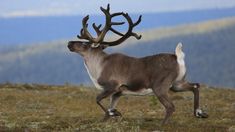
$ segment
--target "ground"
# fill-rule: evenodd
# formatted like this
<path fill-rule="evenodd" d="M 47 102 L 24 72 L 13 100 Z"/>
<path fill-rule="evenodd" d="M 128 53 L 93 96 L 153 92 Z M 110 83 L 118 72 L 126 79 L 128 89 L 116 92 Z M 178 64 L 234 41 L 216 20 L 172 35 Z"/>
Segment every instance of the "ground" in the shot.
<path fill-rule="evenodd" d="M 227 131 L 235 132 L 235 90 L 230 89 L 214 88 L 203 86 L 200 91 L 200 102 L 202 109 L 206 111 L 209 115 L 209 118 L 205 119 L 195 118 L 193 115 L 193 94 L 189 92 L 181 93 L 169 93 L 177 109 L 167 125 L 161 126 L 160 124 L 164 116 L 164 109 L 155 96 L 122 96 L 119 102 L 117 108 L 124 115 L 122 117 L 111 119 L 106 122 L 102 122 L 103 114 L 102 110 L 96 104 L 95 98 L 99 91 L 91 87 L 67 85 L 61 86 L 53 86 L 33 84 L 13 84 L 7 83 L 0 85 L 0 131 L 80 131 L 111 132 L 124 132 L 128 131 L 139 132 L 145 132 L 153 131 L 160 132 L 165 131 L 194 132 L 212 132 L 216 131 L 220 132 Z M 107 106 L 109 102 L 109 98 L 102 102 Z"/>

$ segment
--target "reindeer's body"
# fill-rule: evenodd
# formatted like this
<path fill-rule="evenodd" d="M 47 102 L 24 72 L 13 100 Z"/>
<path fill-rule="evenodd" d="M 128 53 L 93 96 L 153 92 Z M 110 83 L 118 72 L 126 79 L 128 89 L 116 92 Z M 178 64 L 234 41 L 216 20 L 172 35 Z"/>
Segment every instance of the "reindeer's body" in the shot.
<path fill-rule="evenodd" d="M 175 108 L 171 100 L 168 96 L 169 89 L 175 92 L 188 91 L 192 91 L 194 94 L 194 115 L 198 117 L 206 117 L 208 116 L 199 109 L 199 84 L 195 83 L 188 83 L 185 79 L 186 69 L 184 59 L 184 54 L 182 50 L 182 43 L 178 44 L 175 51 L 175 54 L 159 54 L 140 58 L 130 57 L 126 55 L 118 53 L 112 54 L 108 54 L 103 51 L 104 48 L 108 46 L 113 46 L 121 43 L 131 36 L 135 36 L 138 40 L 142 37 L 132 32 L 133 28 L 140 23 L 141 19 L 140 16 L 137 22 L 133 23 L 129 15 L 122 12 L 119 13 L 109 14 L 109 4 L 107 9 L 101 8 L 106 16 L 106 25 L 102 30 L 93 23 L 93 27 L 99 37 L 93 38 L 87 30 L 87 22 L 89 18 L 88 16 L 83 19 L 83 28 L 81 31 L 81 36 L 77 36 L 81 39 L 86 39 L 90 42 L 76 41 L 70 41 L 68 47 L 70 51 L 79 53 L 84 59 L 84 63 L 88 73 L 96 88 L 103 90 L 97 97 L 97 104 L 103 109 L 106 114 L 105 119 L 107 119 L 111 116 L 121 115 L 115 108 L 118 99 L 121 95 L 126 93 L 147 94 L 153 92 L 166 109 L 166 114 L 163 123 L 167 121 L 174 111 Z M 111 22 L 112 17 L 118 16 L 121 15 L 128 21 L 129 27 L 127 33 L 123 34 L 115 30 L 110 26 L 114 25 L 121 25 L 125 23 L 121 22 Z M 113 42 L 107 42 L 103 41 L 105 35 L 109 30 L 123 37 Z M 111 102 L 110 107 L 108 110 L 101 104 L 101 100 L 111 95 Z"/>
<path fill-rule="evenodd" d="M 180 72 L 179 71 L 179 66 L 176 55 L 172 54 L 161 54 L 139 58 L 130 57 L 125 55 L 116 53 L 117 54 L 112 54 L 108 55 L 102 52 L 100 56 L 96 53 L 93 57 L 85 57 L 85 65 L 88 71 L 90 77 L 93 82 L 97 88 L 103 89 L 105 85 L 111 82 L 118 87 L 122 86 L 126 86 L 126 89 L 123 89 L 124 92 L 128 91 L 133 92 L 140 92 L 146 93 L 145 89 L 151 89 L 156 82 L 160 82 L 166 78 L 171 78 L 173 84 L 178 76 Z M 183 76 L 180 78 L 183 79 Z"/>

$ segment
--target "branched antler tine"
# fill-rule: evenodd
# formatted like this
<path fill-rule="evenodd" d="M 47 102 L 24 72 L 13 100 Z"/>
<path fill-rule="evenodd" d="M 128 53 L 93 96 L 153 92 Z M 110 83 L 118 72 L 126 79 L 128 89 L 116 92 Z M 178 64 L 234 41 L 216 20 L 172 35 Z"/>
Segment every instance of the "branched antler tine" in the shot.
<path fill-rule="evenodd" d="M 76 36 L 80 39 L 84 39 L 83 29 L 80 30 L 80 35 L 78 35 Z"/>
<path fill-rule="evenodd" d="M 84 34 L 84 30 L 82 28 L 80 31 L 80 35 L 78 35 L 76 36 L 80 39 L 90 39 L 85 35 Z"/>
<path fill-rule="evenodd" d="M 90 33 L 89 33 L 87 29 L 88 27 L 87 20 L 88 22 L 89 16 L 88 14 L 87 16 L 83 18 L 82 22 L 83 28 L 83 32 L 82 33 L 84 34 L 81 34 L 81 37 L 87 39 L 91 42 L 93 42 L 93 38 Z"/>
<path fill-rule="evenodd" d="M 111 25 L 121 25 L 125 24 L 125 22 L 111 22 Z"/>
<path fill-rule="evenodd" d="M 111 14 L 111 17 L 119 16 L 120 15 L 125 14 L 122 12 L 117 12 L 119 13 L 115 13 Z"/>
<path fill-rule="evenodd" d="M 81 36 L 84 32 L 83 29 L 81 29 L 80 32 Z"/>
<path fill-rule="evenodd" d="M 137 40 L 141 39 L 142 35 L 138 35 L 137 33 L 133 33 L 132 31 L 131 36 L 133 36 L 137 39 L 139 39 Z"/>
<path fill-rule="evenodd" d="M 100 29 L 102 25 L 101 23 L 97 28 Z"/>
<path fill-rule="evenodd" d="M 82 21 L 82 24 L 84 28 L 85 26 L 86 25 L 89 18 L 89 15 L 88 15 L 84 17 Z"/>
<path fill-rule="evenodd" d="M 100 29 L 101 25 L 101 24 L 97 27 L 94 22 L 92 25 L 97 34 L 98 37 L 101 33 Z"/>
<path fill-rule="evenodd" d="M 140 15 L 137 21 L 138 22 L 133 23 L 132 20 L 128 14 L 126 14 L 128 13 L 124 14 L 124 16 L 127 20 L 129 24 L 129 29 L 127 33 L 125 34 L 128 34 L 129 32 L 130 36 L 133 36 L 137 39 L 141 39 L 142 36 L 141 35 L 137 35 L 137 34 L 132 32 L 132 29 L 141 22 L 141 17 L 143 16 Z"/>
<path fill-rule="evenodd" d="M 110 9 L 110 3 L 109 5 L 108 3 L 106 11 L 107 10 L 109 13 Z"/>
<path fill-rule="evenodd" d="M 101 11 L 105 14 L 106 20 L 104 28 L 102 29 L 100 34 L 99 35 L 94 41 L 95 43 L 99 43 L 102 42 L 106 34 L 111 26 L 111 16 L 109 12 L 110 8 L 108 3 L 107 9 L 105 9 L 102 7 L 100 7 Z"/>
<path fill-rule="evenodd" d="M 119 39 L 115 41 L 111 42 L 102 42 L 103 45 L 110 46 L 114 46 L 118 45 L 123 42 L 131 36 L 133 36 L 137 39 L 140 39 L 141 37 L 141 35 L 137 35 L 137 34 L 132 32 L 132 31 L 134 27 L 135 26 L 140 23 L 141 19 L 141 15 L 139 18 L 137 22 L 133 23 L 133 22 L 129 15 L 127 14 L 129 13 L 122 13 L 122 16 L 127 20 L 129 27 L 128 26 L 128 31 Z M 116 31 L 115 33 L 117 34 L 120 33 Z"/>
<path fill-rule="evenodd" d="M 125 35 L 121 33 L 112 28 L 110 28 L 110 31 L 115 32 L 113 33 L 117 34 L 121 36 L 123 36 Z"/>
<path fill-rule="evenodd" d="M 129 24 L 129 25 L 132 29 L 133 25 L 133 22 L 128 13 L 122 15 L 127 19 L 127 20 Z"/>
<path fill-rule="evenodd" d="M 106 9 L 102 7 L 100 7 L 101 11 L 104 12 L 108 12 L 106 13 L 111 14 L 109 13 L 110 9 L 110 5 L 108 3 L 107 8 L 108 9 Z"/>
<path fill-rule="evenodd" d="M 107 16 L 111 21 L 111 16 L 109 12 L 109 10 L 107 10 L 102 7 L 100 7 L 101 11 L 105 14 L 106 18 L 106 20 L 107 20 Z M 106 22 L 107 22 L 107 21 L 106 21 Z"/>
<path fill-rule="evenodd" d="M 116 16 L 123 15 L 125 13 L 121 12 L 116 13 L 112 14 L 109 16 L 112 18 Z M 111 25 L 121 25 L 125 24 L 125 22 L 112 22 Z"/>
<path fill-rule="evenodd" d="M 142 15 L 140 15 L 138 19 L 133 25 L 133 27 L 134 27 L 140 23 L 142 19 Z"/>
<path fill-rule="evenodd" d="M 101 10 L 105 10 L 109 12 L 110 10 L 110 4 L 108 4 L 107 7 L 107 9 L 105 9 L 102 7 L 100 7 Z"/>
<path fill-rule="evenodd" d="M 95 23 L 93 23 L 92 26 L 97 29 L 101 29 L 100 28 L 102 25 L 101 24 L 98 26 L 97 27 Z"/>

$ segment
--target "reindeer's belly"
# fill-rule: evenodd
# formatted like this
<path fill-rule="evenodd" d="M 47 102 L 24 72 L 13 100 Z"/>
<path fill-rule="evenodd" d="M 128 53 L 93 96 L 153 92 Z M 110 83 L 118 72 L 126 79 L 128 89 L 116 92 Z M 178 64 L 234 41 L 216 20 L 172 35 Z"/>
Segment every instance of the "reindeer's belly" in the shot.
<path fill-rule="evenodd" d="M 148 88 L 150 89 L 143 89 L 136 91 L 124 90 L 122 93 L 126 95 L 139 95 L 140 96 L 149 95 L 153 93 L 152 89 Z"/>

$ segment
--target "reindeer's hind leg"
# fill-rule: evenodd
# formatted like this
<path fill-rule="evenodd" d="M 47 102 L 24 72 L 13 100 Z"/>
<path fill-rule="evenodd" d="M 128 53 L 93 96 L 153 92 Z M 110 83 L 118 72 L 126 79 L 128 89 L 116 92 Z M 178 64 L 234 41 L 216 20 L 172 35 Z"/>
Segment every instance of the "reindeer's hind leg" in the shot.
<path fill-rule="evenodd" d="M 175 111 L 175 107 L 171 100 L 168 96 L 168 92 L 170 85 L 157 85 L 159 86 L 155 86 L 153 89 L 154 94 L 158 97 L 159 101 L 162 103 L 166 110 L 165 118 L 164 119 L 162 123 L 162 124 L 166 124 L 168 121 L 170 117 L 173 113 Z"/>
<path fill-rule="evenodd" d="M 208 116 L 205 112 L 201 112 L 203 111 L 199 108 L 199 92 L 200 84 L 196 83 L 189 83 L 185 81 L 180 81 L 182 82 L 178 82 L 173 85 L 173 86 L 169 89 L 175 92 L 181 92 L 188 91 L 192 91 L 194 95 L 194 114 L 196 117 L 203 118 L 207 118 Z"/>

